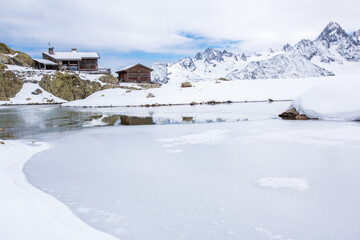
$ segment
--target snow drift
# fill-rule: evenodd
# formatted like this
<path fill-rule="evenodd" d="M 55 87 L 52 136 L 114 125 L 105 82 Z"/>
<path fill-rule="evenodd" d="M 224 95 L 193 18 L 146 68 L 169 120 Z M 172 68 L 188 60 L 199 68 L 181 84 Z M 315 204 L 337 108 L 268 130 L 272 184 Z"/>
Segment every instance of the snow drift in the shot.
<path fill-rule="evenodd" d="M 338 81 L 313 87 L 292 101 L 290 108 L 295 108 L 300 114 L 304 114 L 310 118 L 312 118 L 342 120 L 360 120 L 360 98 L 359 94 L 360 90 L 360 79 L 353 79 L 349 81 Z"/>

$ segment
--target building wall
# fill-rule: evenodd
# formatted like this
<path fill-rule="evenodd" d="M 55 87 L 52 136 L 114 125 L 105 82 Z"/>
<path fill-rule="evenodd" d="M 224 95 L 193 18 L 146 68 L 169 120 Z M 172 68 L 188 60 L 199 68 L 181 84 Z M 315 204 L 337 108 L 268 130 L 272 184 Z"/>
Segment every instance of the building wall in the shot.
<path fill-rule="evenodd" d="M 97 71 L 98 69 L 98 59 L 83 59 L 80 63 L 80 70 L 90 70 Z"/>
<path fill-rule="evenodd" d="M 145 82 L 149 83 L 151 80 L 151 71 L 148 69 L 141 66 L 136 66 L 132 68 L 131 68 L 126 71 L 118 73 L 119 75 L 119 81 L 128 82 L 133 82 L 138 83 Z"/>

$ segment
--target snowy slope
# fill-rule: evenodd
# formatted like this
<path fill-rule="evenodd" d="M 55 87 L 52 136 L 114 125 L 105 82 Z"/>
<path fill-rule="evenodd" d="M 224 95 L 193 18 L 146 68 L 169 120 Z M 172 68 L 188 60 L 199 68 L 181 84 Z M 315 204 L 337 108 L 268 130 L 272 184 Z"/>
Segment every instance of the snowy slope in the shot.
<path fill-rule="evenodd" d="M 199 52 L 192 58 L 189 57 L 182 59 L 175 63 L 155 63 L 153 66 L 152 80 L 157 82 L 174 84 L 178 85 L 180 82 L 187 81 L 197 82 L 195 81 L 213 80 L 219 78 L 226 78 L 232 80 L 255 79 L 292 78 L 331 76 L 336 74 L 336 69 L 341 68 L 340 65 L 349 65 L 352 67 L 360 68 L 360 43 L 359 39 L 360 35 L 360 30 L 357 31 L 350 35 L 343 30 L 339 24 L 330 22 L 315 40 L 302 40 L 293 46 L 286 44 L 281 51 L 275 51 L 271 50 L 268 52 L 256 53 L 249 55 L 232 53 L 225 50 L 221 51 L 214 49 L 207 49 L 203 52 Z M 357 63 L 355 67 L 353 63 Z"/>

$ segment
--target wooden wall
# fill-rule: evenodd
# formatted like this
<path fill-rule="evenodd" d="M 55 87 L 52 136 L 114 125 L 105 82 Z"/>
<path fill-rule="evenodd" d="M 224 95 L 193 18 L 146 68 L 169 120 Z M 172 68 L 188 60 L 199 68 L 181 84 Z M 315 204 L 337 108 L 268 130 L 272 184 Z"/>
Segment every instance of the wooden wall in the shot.
<path fill-rule="evenodd" d="M 138 83 L 145 82 L 149 83 L 151 80 L 151 71 L 148 69 L 141 66 L 135 66 L 132 68 L 126 70 L 128 71 L 124 71 L 118 72 L 119 76 L 118 77 L 119 81 L 126 82 L 133 82 Z"/>

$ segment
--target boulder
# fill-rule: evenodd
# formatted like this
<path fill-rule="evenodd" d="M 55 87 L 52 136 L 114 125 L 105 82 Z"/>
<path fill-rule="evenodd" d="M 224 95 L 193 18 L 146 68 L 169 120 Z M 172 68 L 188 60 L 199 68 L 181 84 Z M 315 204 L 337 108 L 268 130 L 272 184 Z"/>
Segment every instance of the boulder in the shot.
<path fill-rule="evenodd" d="M 152 93 L 148 93 L 147 97 L 145 98 L 154 98 L 156 96 Z"/>
<path fill-rule="evenodd" d="M 301 114 L 299 115 L 298 115 L 294 118 L 297 120 L 308 120 L 309 119 L 305 114 Z"/>
<path fill-rule="evenodd" d="M 290 108 L 292 109 L 287 110 L 279 115 L 279 117 L 281 117 L 283 119 L 296 119 L 296 116 L 300 115 L 299 114 L 295 108 Z"/>
<path fill-rule="evenodd" d="M 308 117 L 304 114 L 299 114 L 295 108 L 292 108 L 288 110 L 279 115 L 282 119 L 297 120 L 307 120 L 310 118 Z"/>
<path fill-rule="evenodd" d="M 192 122 L 193 121 L 193 117 L 187 117 L 183 116 L 183 119 L 182 117 L 183 122 Z"/>
<path fill-rule="evenodd" d="M 184 82 L 182 83 L 181 84 L 182 89 L 183 88 L 192 87 L 192 84 L 189 82 Z"/>
<path fill-rule="evenodd" d="M 34 95 L 38 95 L 42 93 L 42 90 L 38 88 L 34 91 L 30 93 Z"/>
<path fill-rule="evenodd" d="M 150 125 L 154 124 L 153 122 L 153 118 L 151 117 L 142 117 L 130 116 L 122 115 L 121 118 L 121 124 L 124 125 Z"/>

